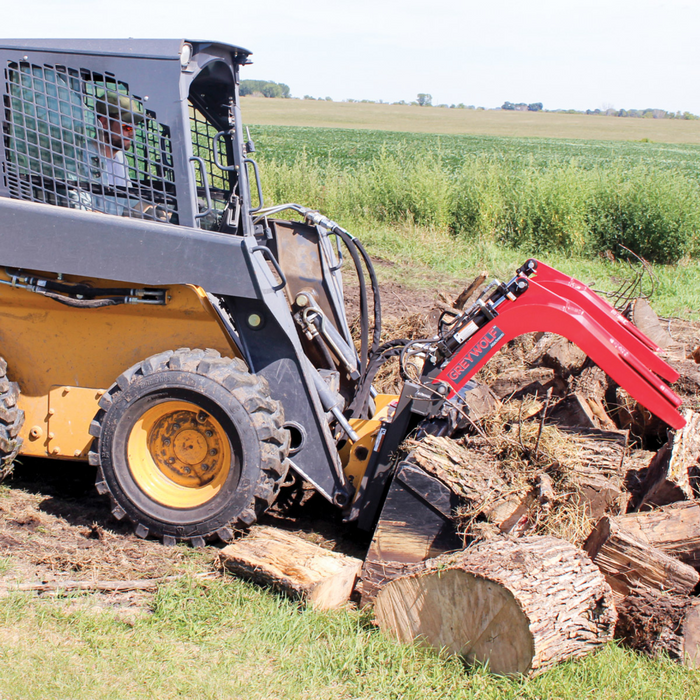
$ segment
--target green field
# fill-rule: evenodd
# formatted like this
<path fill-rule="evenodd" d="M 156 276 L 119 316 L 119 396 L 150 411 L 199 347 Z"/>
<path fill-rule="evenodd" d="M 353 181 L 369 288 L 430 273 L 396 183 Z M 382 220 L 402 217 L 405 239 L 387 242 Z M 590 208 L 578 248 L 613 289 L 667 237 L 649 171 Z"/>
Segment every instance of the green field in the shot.
<path fill-rule="evenodd" d="M 242 103 L 261 165 L 266 203 L 296 202 L 317 208 L 364 237 L 372 253 L 396 263 L 404 280 L 437 279 L 456 286 L 485 265 L 502 276 L 528 256 L 538 256 L 605 290 L 614 290 L 629 271 L 623 261 L 627 254 L 622 245 L 659 264 L 656 269 L 660 282 L 653 300 L 660 313 L 698 316 L 700 307 L 700 121 L 627 119 L 574 115 L 485 112 L 310 101 L 245 98 Z M 636 139 L 642 129 L 656 137 L 647 141 Z M 411 123 L 389 121 L 398 111 Z M 426 133 L 431 128 L 444 133 Z"/>
<path fill-rule="evenodd" d="M 700 181 L 700 143 L 662 143 L 618 140 L 590 140 L 536 137 L 495 136 L 491 135 L 415 133 L 372 129 L 295 126 L 276 126 L 251 124 L 249 128 L 257 149 L 257 154 L 263 158 L 292 164 L 302 153 L 322 167 L 330 163 L 353 170 L 360 168 L 383 153 L 390 155 L 418 155 L 428 153 L 452 170 L 457 170 L 468 157 L 489 156 L 526 166 L 544 167 L 565 162 L 572 162 L 585 169 L 615 165 L 630 168 L 641 165 L 667 169 L 682 173 Z"/>

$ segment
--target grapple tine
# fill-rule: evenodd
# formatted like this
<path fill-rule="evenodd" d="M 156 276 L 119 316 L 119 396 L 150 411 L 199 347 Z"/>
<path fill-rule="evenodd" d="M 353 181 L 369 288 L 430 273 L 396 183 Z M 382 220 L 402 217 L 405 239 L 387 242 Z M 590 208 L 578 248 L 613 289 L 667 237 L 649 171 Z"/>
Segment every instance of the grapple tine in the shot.
<path fill-rule="evenodd" d="M 446 382 L 457 392 L 491 356 L 507 342 L 525 333 L 541 331 L 557 333 L 575 343 L 600 367 L 634 398 L 673 428 L 680 429 L 685 425 L 685 421 L 677 409 L 681 401 L 662 380 L 658 377 L 635 355 L 592 315 L 571 300 L 561 297 L 553 291 L 531 279 L 527 290 L 514 300 L 506 300 L 500 305 L 497 315 L 470 337 L 442 370 L 435 380 Z"/>
<path fill-rule="evenodd" d="M 591 316 L 606 330 L 616 338 L 647 367 L 656 374 L 672 384 L 679 379 L 679 375 L 672 367 L 656 354 L 663 350 L 618 311 L 581 282 L 539 261 L 533 261 L 536 265 L 532 279 L 542 286 L 552 291 L 556 294 L 575 303 Z"/>

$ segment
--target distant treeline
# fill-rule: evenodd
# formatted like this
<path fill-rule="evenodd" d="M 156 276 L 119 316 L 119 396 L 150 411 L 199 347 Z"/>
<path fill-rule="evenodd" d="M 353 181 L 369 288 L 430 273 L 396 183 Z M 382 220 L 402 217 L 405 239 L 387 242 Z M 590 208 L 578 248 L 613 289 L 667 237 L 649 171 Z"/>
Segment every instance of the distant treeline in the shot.
<path fill-rule="evenodd" d="M 617 110 L 613 108 L 603 110 L 599 109 L 582 111 L 576 110 L 547 110 L 552 112 L 575 114 L 600 115 L 604 116 L 625 117 L 655 119 L 672 119 L 695 120 L 700 118 L 700 117 L 687 111 L 683 112 L 679 111 L 675 112 L 649 108 L 641 110 L 633 109 L 628 110 L 624 109 Z"/>
<path fill-rule="evenodd" d="M 242 80 L 240 84 L 240 95 L 244 96 L 249 95 L 259 95 L 270 98 L 291 98 L 290 89 L 288 85 L 271 81 L 259 80 Z"/>

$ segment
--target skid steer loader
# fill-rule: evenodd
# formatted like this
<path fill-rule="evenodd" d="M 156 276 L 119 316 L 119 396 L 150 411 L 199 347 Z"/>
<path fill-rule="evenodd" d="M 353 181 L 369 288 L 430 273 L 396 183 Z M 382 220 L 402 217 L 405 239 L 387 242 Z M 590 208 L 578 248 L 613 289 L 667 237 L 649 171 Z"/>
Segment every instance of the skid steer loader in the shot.
<path fill-rule="evenodd" d="M 318 212 L 295 204 L 265 208 L 253 144 L 244 136 L 239 105 L 239 69 L 248 62 L 249 51 L 221 43 L 171 40 L 0 40 L 3 142 L 0 159 L 0 457 L 5 467 L 18 455 L 87 461 L 96 468 L 96 491 L 110 497 L 114 516 L 132 521 L 137 535 L 159 537 L 164 543 L 230 540 L 236 527 L 250 526 L 275 500 L 290 471 L 340 509 L 345 520 L 371 532 L 379 520 L 414 524 L 423 545 L 408 557 L 426 557 L 455 545 L 448 519 L 453 503 L 438 481 L 401 461 L 400 444 L 414 430 L 449 435 L 469 414 L 471 378 L 507 341 L 529 331 L 554 331 L 572 340 L 635 398 L 674 429 L 683 426 L 679 398 L 667 387 L 678 375 L 656 355 L 658 348 L 589 288 L 538 261 L 528 260 L 507 283 L 494 282 L 467 311 L 442 314 L 435 337 L 380 344 L 381 313 L 377 281 L 368 255 L 359 240 Z M 371 383 L 382 362 L 397 355 L 403 363 L 419 358 L 421 375 L 405 381 L 400 397 L 377 394 Z M 361 337 L 357 351 L 346 316 L 341 271 L 343 264 L 358 273 Z M 373 555 L 400 562 L 406 556 L 398 545 Z"/>

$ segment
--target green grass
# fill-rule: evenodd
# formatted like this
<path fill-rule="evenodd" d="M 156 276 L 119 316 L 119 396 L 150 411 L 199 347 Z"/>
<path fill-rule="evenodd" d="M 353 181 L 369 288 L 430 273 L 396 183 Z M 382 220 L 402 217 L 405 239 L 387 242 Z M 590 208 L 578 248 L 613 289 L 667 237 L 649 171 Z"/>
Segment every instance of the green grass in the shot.
<path fill-rule="evenodd" d="M 152 613 L 125 622 L 117 611 L 91 608 L 90 598 L 47 602 L 15 595 L 0 601 L 0 697 L 73 699 L 199 698 L 292 699 L 359 699 L 502 698 L 582 700 L 657 698 L 696 698 L 700 693 L 700 676 L 668 661 L 651 661 L 611 644 L 585 660 L 567 663 L 533 680 L 495 678 L 482 669 L 465 669 L 461 663 L 416 646 L 400 645 L 383 638 L 365 613 L 354 611 L 319 613 L 299 608 L 296 604 L 260 588 L 232 579 L 225 581 L 196 582 L 186 581 L 159 590 Z"/>
<path fill-rule="evenodd" d="M 451 231 L 458 237 L 522 249 L 535 254 L 563 253 L 580 257 L 626 257 L 625 247 L 653 262 L 672 263 L 700 255 L 700 146 L 688 144 L 665 144 L 483 136 L 404 133 L 371 130 L 262 126 L 253 126 L 267 202 L 293 201 L 318 208 L 337 220 L 383 224 L 411 224 Z"/>
<path fill-rule="evenodd" d="M 625 247 L 653 262 L 672 263 L 700 253 L 700 181 L 670 169 L 641 164 L 631 168 L 618 164 L 588 168 L 560 160 L 538 167 L 490 155 L 467 157 L 456 172 L 443 163 L 440 152 L 430 152 L 391 154 L 385 150 L 351 170 L 332 160 L 314 160 L 303 154 L 290 163 L 275 159 L 262 159 L 263 187 L 267 202 L 294 202 L 319 208 L 334 220 L 394 224 L 410 223 L 452 232 L 457 239 L 478 240 L 540 253 L 556 252 L 593 258 L 601 254 L 625 257 Z"/>
<path fill-rule="evenodd" d="M 392 264 L 376 266 L 380 278 L 434 293 L 436 289 L 457 293 L 482 270 L 487 270 L 491 276 L 506 281 L 528 257 L 534 256 L 587 284 L 599 292 L 616 292 L 626 281 L 634 280 L 639 267 L 622 261 L 611 261 L 599 258 L 593 259 L 556 252 L 538 256 L 525 248 L 514 249 L 487 242 L 456 237 L 444 231 L 411 225 L 392 226 L 367 223 L 342 222 L 350 224 L 350 229 L 367 247 L 371 254 Z M 655 285 L 647 274 L 644 278 L 642 292 L 647 294 L 653 291 L 652 302 L 657 313 L 663 317 L 676 316 L 692 319 L 700 318 L 700 261 L 686 259 L 676 265 L 654 265 L 653 270 L 657 280 Z"/>

